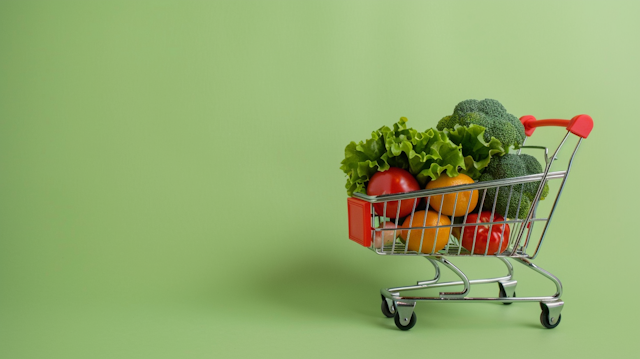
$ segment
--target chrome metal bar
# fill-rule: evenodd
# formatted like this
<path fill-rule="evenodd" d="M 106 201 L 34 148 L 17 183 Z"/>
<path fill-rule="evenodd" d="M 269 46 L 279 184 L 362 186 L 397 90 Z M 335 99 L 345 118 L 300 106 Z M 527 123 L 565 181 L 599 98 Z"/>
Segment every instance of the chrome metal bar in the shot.
<path fill-rule="evenodd" d="M 417 199 L 418 198 L 414 199 L 414 205 L 410 216 L 409 225 L 410 223 L 409 229 L 407 233 L 407 238 L 404 240 L 408 242 L 411 234 L 413 219 L 415 214 L 415 210 L 417 205 Z M 406 250 L 405 251 L 406 253 Z"/>
<path fill-rule="evenodd" d="M 469 284 L 481 284 L 492 283 L 502 281 L 507 281 L 512 279 L 514 271 L 512 265 L 507 258 L 501 257 L 497 257 L 507 266 L 508 272 L 507 276 L 492 278 L 469 280 Z M 417 283 L 418 286 L 426 288 L 440 287 L 458 285 L 464 284 L 464 281 L 458 281 L 438 283 L 430 281 L 422 281 Z M 399 289 L 393 288 L 397 291 Z M 403 286 L 399 288 L 404 288 Z M 429 285 L 426 287 L 424 286 Z"/>
<path fill-rule="evenodd" d="M 507 218 L 508 216 L 508 212 L 512 195 L 514 185 L 511 185 L 507 201 L 507 206 L 505 210 L 504 217 L 502 218 Z M 501 248 L 504 240 L 504 235 L 505 231 L 508 226 L 508 224 L 506 225 L 502 225 L 500 240 L 498 248 L 498 252 L 502 252 Z"/>
<path fill-rule="evenodd" d="M 522 220 L 513 219 L 511 220 L 500 221 L 482 222 L 465 223 L 444 225 L 426 226 L 419 226 L 407 227 L 411 230 L 430 229 L 441 228 L 464 227 L 477 226 L 478 224 L 482 225 L 497 224 L 512 224 L 521 223 L 524 221 Z M 536 222 L 549 220 L 546 218 L 534 218 L 529 222 Z M 378 231 L 393 231 L 398 229 L 390 228 L 379 228 Z"/>
<path fill-rule="evenodd" d="M 370 204 L 371 222 L 371 228 L 375 228 L 375 218 L 376 218 L 374 210 L 373 204 Z M 373 230 L 372 233 L 373 237 L 372 239 L 371 248 L 372 246 L 377 253 L 378 251 L 375 247 L 375 230 Z"/>
<path fill-rule="evenodd" d="M 465 224 L 468 217 L 468 214 L 470 210 L 471 199 L 473 196 L 473 192 L 475 191 L 469 191 L 469 199 L 462 224 Z M 462 248 L 462 242 L 464 230 L 465 226 L 462 226 L 462 229 L 460 233 L 460 237 L 459 239 L 460 243 L 457 254 L 459 255 Z M 453 231 L 453 226 L 452 229 Z"/>
<path fill-rule="evenodd" d="M 430 288 L 451 286 L 460 285 L 465 285 L 464 281 L 457 281 L 438 283 L 434 283 L 435 277 L 434 280 L 417 282 L 417 285 L 397 287 L 386 289 L 387 292 L 397 292 L 409 290 L 425 289 Z M 512 279 L 514 271 L 512 265 L 507 258 L 498 257 L 507 267 L 508 271 L 508 275 L 502 277 L 468 280 L 469 284 L 482 284 L 495 283 L 501 281 L 508 281 Z M 440 273 L 438 267 L 437 261 L 436 261 L 429 257 L 425 257 L 436 267 L 436 277 L 439 277 Z"/>
<path fill-rule="evenodd" d="M 518 230 L 514 229 L 511 233 L 511 237 L 512 253 L 509 255 L 513 255 L 517 250 L 515 244 L 519 242 L 519 238 L 518 236 L 520 232 L 519 231 L 521 228 L 525 226 L 525 223 L 523 219 L 522 221 L 517 223 L 517 226 Z M 524 192 L 524 183 L 520 185 L 520 197 L 519 195 L 518 203 L 515 214 L 515 218 L 518 218 Z"/>
<path fill-rule="evenodd" d="M 407 251 L 409 243 L 409 236 L 410 232 L 407 232 L 407 238 L 405 238 L 406 243 L 405 248 L 405 253 L 406 255 Z M 417 253 L 422 253 L 420 252 L 422 245 L 422 243 L 424 235 L 424 230 L 422 233 L 420 242 L 419 247 L 419 252 Z M 431 197 L 427 197 L 426 204 L 426 210 L 428 213 L 428 210 L 430 202 Z M 426 224 L 426 212 L 423 221 L 423 228 Z M 411 222 L 411 227 L 413 227 L 412 224 Z"/>
<path fill-rule="evenodd" d="M 479 215 L 476 219 L 476 225 L 474 229 L 474 233 L 473 237 L 472 248 L 470 251 L 472 253 L 474 252 L 476 243 L 477 233 L 479 228 L 478 225 L 480 219 Z M 478 208 L 481 210 L 484 204 L 485 196 L 486 198 L 487 189 L 483 190 L 483 195 L 480 204 Z M 463 227 L 462 232 L 464 231 L 465 227 Z M 462 238 L 462 234 L 461 235 Z"/>
<path fill-rule="evenodd" d="M 464 281 L 456 281 L 437 283 L 429 283 L 429 280 L 424 282 L 420 282 L 416 285 L 390 288 L 387 290 L 390 292 L 396 292 L 409 290 L 413 290 L 434 288 L 447 287 L 449 286 L 464 285 Z M 495 283 L 504 280 L 509 280 L 511 276 L 503 276 L 505 277 L 487 278 L 483 279 L 469 280 L 469 285 L 476 284 L 482 284 Z"/>
<path fill-rule="evenodd" d="M 430 280 L 426 281 L 418 281 L 417 284 L 419 286 L 423 286 L 429 284 L 436 283 L 440 278 L 440 270 L 437 261 L 436 261 L 429 257 L 425 257 L 433 266 L 435 270 L 434 278 Z"/>
<path fill-rule="evenodd" d="M 534 217 L 533 216 L 535 211 L 536 205 L 540 198 L 546 182 L 544 179 L 546 179 L 549 173 L 553 161 L 550 161 L 546 166 L 539 185 L 535 196 L 533 200 L 527 216 L 527 221 Z M 567 133 L 564 137 L 560 144 L 555 151 L 552 158 L 555 158 L 566 141 L 571 132 L 567 131 Z M 524 226 L 520 230 L 517 240 L 517 242 L 513 248 L 517 248 L 520 243 L 523 234 L 525 229 Z M 565 180 L 567 172 L 563 170 L 564 174 Z"/>
<path fill-rule="evenodd" d="M 441 216 L 444 200 L 445 195 L 441 195 L 441 202 L 438 213 L 437 222 L 436 220 L 437 226 L 435 236 L 433 241 L 433 245 L 432 249 L 429 253 L 434 253 L 437 244 L 438 234 L 440 227 L 440 222 Z M 425 220 L 427 217 L 428 209 L 425 215 Z M 424 234 L 424 229 L 423 232 L 423 236 Z"/>
<path fill-rule="evenodd" d="M 369 196 L 365 194 L 357 192 L 353 194 L 353 196 L 371 203 L 378 203 L 386 201 L 392 201 L 433 196 L 433 195 L 446 194 L 470 190 L 475 190 L 491 188 L 498 186 L 504 186 L 539 181 L 546 177 L 547 180 L 554 179 L 564 178 L 566 171 L 558 171 L 556 172 L 551 172 L 546 175 L 542 173 L 524 176 L 480 182 L 476 182 L 468 184 L 416 191 L 394 194 L 388 194 L 377 196 Z"/>
<path fill-rule="evenodd" d="M 457 203 L 459 193 L 457 192 L 456 191 L 455 196 L 453 209 L 453 213 L 450 219 L 451 225 L 453 225 L 455 219 L 455 215 L 456 211 Z M 449 247 L 449 242 L 451 241 L 447 241 L 447 243 L 445 247 L 445 251 L 448 251 Z M 450 230 L 449 235 L 451 235 L 451 231 L 453 227 L 454 226 L 451 226 L 449 232 Z M 467 202 L 470 204 L 471 200 L 471 196 Z M 438 219 L 438 224 L 440 224 L 439 220 Z M 436 240 L 437 238 L 437 232 L 436 234 Z M 444 195 L 443 198 L 444 200 Z"/>
<path fill-rule="evenodd" d="M 528 223 L 527 233 L 524 244 L 520 247 L 521 251 L 526 253 L 531 237 L 532 236 L 535 223 L 533 220 L 536 217 L 537 213 L 537 209 L 540 203 L 540 199 L 534 204 L 531 205 L 534 207 L 533 217 L 529 224 Z"/>
<path fill-rule="evenodd" d="M 490 221 L 492 221 L 496 218 L 494 217 L 495 213 L 495 209 L 499 191 L 501 187 L 496 187 L 496 192 L 494 198 L 494 200 L 490 217 Z M 487 235 L 486 245 L 484 254 L 485 256 L 488 254 L 489 244 L 490 242 L 493 225 L 489 224 L 489 229 Z"/>
<path fill-rule="evenodd" d="M 539 149 L 543 149 L 544 151 L 545 160 L 545 164 L 547 164 L 549 163 L 548 156 L 548 148 L 543 146 L 521 146 L 517 154 L 520 154 L 520 149 L 524 148 Z"/>
<path fill-rule="evenodd" d="M 462 298 L 467 296 L 470 290 L 470 284 L 469 280 L 465 274 L 458 268 L 452 263 L 445 258 L 441 256 L 439 259 L 441 263 L 458 275 L 462 280 L 464 288 L 461 292 L 439 292 L 440 296 L 444 298 Z M 435 287 L 438 284 L 434 284 Z"/>
<path fill-rule="evenodd" d="M 514 274 L 514 271 L 513 266 L 507 258 L 503 257 L 497 257 L 507 266 L 508 270 L 508 279 L 506 280 L 511 280 Z"/>
<path fill-rule="evenodd" d="M 386 200 L 383 204 L 383 213 L 380 215 L 383 216 L 383 227 L 385 223 L 386 225 L 387 216 L 386 212 L 387 208 L 387 203 Z M 372 214 L 374 209 L 372 206 Z"/>
<path fill-rule="evenodd" d="M 527 259 L 523 258 L 515 258 L 516 261 L 524 265 L 552 281 L 556 287 L 556 293 L 552 299 L 558 299 L 562 296 L 563 292 L 563 288 L 561 283 L 559 279 L 549 272 L 538 266 L 533 263 Z"/>
<path fill-rule="evenodd" d="M 556 197 L 554 203 L 552 207 L 546 223 L 535 251 L 531 258 L 534 259 L 537 257 L 538 253 L 546 234 L 549 225 L 554 212 L 557 206 L 558 202 L 563 190 L 573 163 L 574 158 L 583 139 L 581 137 L 577 143 L 575 148 L 569 160 L 568 166 L 563 180 L 561 184 Z"/>
<path fill-rule="evenodd" d="M 395 238 L 397 238 L 397 223 L 398 219 L 396 219 L 395 224 L 396 224 L 394 230 L 394 241 L 392 242 L 392 246 L 391 250 L 392 254 L 395 250 L 396 241 Z M 387 202 L 384 202 L 383 205 L 383 228 L 385 227 L 387 220 L 386 214 L 387 206 Z M 382 246 L 384 249 L 384 239 L 382 241 Z M 384 234 L 381 236 L 384 238 Z"/>
<path fill-rule="evenodd" d="M 494 298 L 480 297 L 459 297 L 461 296 L 446 297 L 442 296 L 438 297 L 422 297 L 400 296 L 399 291 L 450 286 L 455 285 L 465 285 L 466 290 L 466 283 L 473 284 L 492 283 L 501 280 L 510 280 L 513 275 L 513 269 L 506 258 L 501 258 L 511 271 L 508 277 L 487 279 L 473 280 L 465 282 L 461 281 L 431 284 L 422 286 L 412 286 L 391 288 L 381 290 L 381 294 L 387 298 L 395 300 L 424 301 L 443 301 L 460 302 L 465 301 L 488 302 L 555 302 L 563 295 L 563 289 L 560 280 L 552 274 L 529 261 L 529 260 L 521 258 L 516 258 L 517 261 L 538 273 L 551 280 L 556 286 L 556 293 L 552 296 L 520 297 L 510 297 L 506 298 L 498 297 Z"/>
<path fill-rule="evenodd" d="M 387 202 L 383 202 L 383 214 L 378 216 L 380 225 L 379 227 L 384 229 L 386 227 L 387 217 L 386 212 L 387 206 Z M 381 233 L 382 237 L 383 238 L 381 247 L 384 248 L 384 233 Z M 392 251 L 393 251 L 395 244 L 395 239 L 392 245 Z M 372 213 L 376 213 L 373 211 L 374 209 L 372 206 Z M 374 239 L 375 241 L 375 236 Z"/>
<path fill-rule="evenodd" d="M 531 235 L 532 235 L 535 224 L 535 220 L 534 222 L 533 220 L 529 222 L 527 230 L 527 234 L 525 240 L 525 242 L 523 246 L 521 246 L 520 250 L 524 253 L 528 252 L 527 251 L 528 245 L 530 241 Z"/>
<path fill-rule="evenodd" d="M 421 235 L 420 242 L 419 246 L 418 251 L 420 254 L 422 251 L 423 242 L 424 238 L 424 230 L 422 230 Z M 428 211 L 428 206 L 425 211 L 425 215 L 423 219 L 423 226 L 426 226 L 427 215 Z M 410 236 L 410 231 L 409 233 L 406 240 L 407 242 L 407 247 Z M 410 226 L 413 227 L 413 222 L 410 222 Z"/>
<path fill-rule="evenodd" d="M 479 257 L 486 258 L 483 254 L 476 255 L 469 253 L 461 253 L 459 256 L 454 253 L 443 253 L 439 252 L 434 254 L 426 253 L 420 253 L 412 251 L 405 253 L 401 251 L 398 251 L 394 253 L 386 252 L 376 254 L 382 255 L 405 256 L 427 256 L 440 255 L 450 257 Z M 516 254 L 503 254 L 493 255 L 489 257 L 504 258 L 521 258 L 530 259 L 530 256 L 519 252 L 514 253 Z"/>
<path fill-rule="evenodd" d="M 518 155 L 522 152 L 521 151 L 522 146 L 524 146 L 526 142 L 529 137 L 527 136 L 525 136 L 525 137 L 522 144 L 518 149 L 517 153 Z"/>
<path fill-rule="evenodd" d="M 552 301 L 557 300 L 557 297 L 551 296 L 529 297 L 511 297 L 507 298 L 493 297 L 461 297 L 457 298 L 453 297 L 426 297 L 400 296 L 396 293 L 389 292 L 382 294 L 392 299 L 398 300 L 421 301 L 436 301 L 459 302 L 467 302 L 471 301 L 478 302 L 498 302 L 502 303 L 521 302 L 531 302 Z"/>

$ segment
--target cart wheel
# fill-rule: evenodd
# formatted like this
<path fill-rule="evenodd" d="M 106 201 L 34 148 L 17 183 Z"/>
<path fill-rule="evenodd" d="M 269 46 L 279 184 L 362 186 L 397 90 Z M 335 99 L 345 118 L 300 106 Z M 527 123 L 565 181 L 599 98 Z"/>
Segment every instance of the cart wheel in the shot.
<path fill-rule="evenodd" d="M 395 307 L 393 304 L 391 307 L 391 311 L 384 296 L 382 298 L 381 309 L 382 313 L 388 318 L 393 318 L 396 312 Z"/>
<path fill-rule="evenodd" d="M 500 283 L 499 285 L 500 288 L 499 293 L 499 297 L 507 297 L 506 293 L 502 285 Z M 503 302 L 503 305 L 509 305 L 513 303 L 514 302 Z M 513 296 L 514 297 L 516 297 L 516 293 L 514 291 Z"/>
<path fill-rule="evenodd" d="M 552 329 L 556 327 L 560 324 L 561 318 L 561 314 L 558 314 L 557 320 L 552 324 L 549 317 L 549 310 L 543 307 L 540 317 L 541 324 L 546 328 L 548 329 Z"/>
<path fill-rule="evenodd" d="M 405 326 L 401 322 L 400 316 L 398 312 L 396 311 L 394 318 L 395 323 L 397 327 L 401 330 L 406 331 L 410 329 L 415 325 L 416 321 L 416 316 L 415 312 L 413 312 L 409 321 Z"/>
<path fill-rule="evenodd" d="M 498 282 L 499 288 L 499 297 L 508 297 L 506 298 L 512 297 L 516 297 L 515 286 L 515 281 L 511 282 L 513 283 L 507 283 L 509 286 L 509 288 L 513 288 L 513 295 L 511 296 L 507 295 L 505 288 L 505 287 L 502 282 Z M 514 302 L 503 302 L 504 305 L 509 305 L 513 303 Z"/>

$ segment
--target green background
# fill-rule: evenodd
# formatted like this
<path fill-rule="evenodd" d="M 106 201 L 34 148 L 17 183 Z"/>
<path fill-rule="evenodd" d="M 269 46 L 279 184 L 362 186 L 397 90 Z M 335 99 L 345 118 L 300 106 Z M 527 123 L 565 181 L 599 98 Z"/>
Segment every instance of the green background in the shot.
<path fill-rule="evenodd" d="M 638 238 L 635 226 L 639 200 L 637 159 L 639 123 L 635 108 L 640 97 L 640 3 L 636 1 L 449 1 L 229 1 L 223 2 L 137 1 L 133 2 L 1 1 L 0 8 L 0 358 L 228 358 L 249 356 L 282 358 L 467 356 L 471 357 L 575 355 L 585 357 L 631 357 L 638 351 Z M 345 179 L 339 168 L 347 142 L 365 139 L 373 130 L 407 116 L 412 127 L 430 128 L 464 98 L 498 98 L 512 114 L 565 119 L 584 112 L 594 117 L 594 132 L 583 144 L 537 263 L 558 276 L 565 285 L 563 321 L 554 331 L 541 328 L 538 303 L 512 305 L 417 303 L 418 325 L 404 333 L 380 313 L 379 289 L 427 279 L 434 272 L 423 259 L 379 257 L 347 239 Z M 517 266 L 518 295 L 551 295 L 554 286 Z M 503 273 L 499 261 L 480 258 L 456 261 L 475 278 Z M 556 146 L 564 131 L 540 128 L 531 144 Z M 471 294 L 497 295 L 497 286 L 481 286 Z"/>

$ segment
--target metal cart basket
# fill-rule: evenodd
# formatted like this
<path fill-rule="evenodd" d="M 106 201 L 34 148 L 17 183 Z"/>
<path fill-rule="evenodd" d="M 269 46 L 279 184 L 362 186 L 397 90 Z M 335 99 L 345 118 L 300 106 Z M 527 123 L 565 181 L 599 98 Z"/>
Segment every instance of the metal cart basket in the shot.
<path fill-rule="evenodd" d="M 464 302 L 500 302 L 506 304 L 517 302 L 539 302 L 542 310 L 540 321 L 545 328 L 554 328 L 559 325 L 564 302 L 560 299 L 563 291 L 560 279 L 531 262 L 538 254 L 567 179 L 574 159 L 582 140 L 587 138 L 593 127 L 593 121 L 589 115 L 578 115 L 569 120 L 537 120 L 532 116 L 525 116 L 520 119 L 524 126 L 527 139 L 538 126 L 559 126 L 567 128 L 567 133 L 550 157 L 546 147 L 522 145 L 516 152 L 519 156 L 523 148 L 544 150 L 545 164 L 543 172 L 538 174 L 388 195 L 372 196 L 356 193 L 348 199 L 349 238 L 380 255 L 397 256 L 424 256 L 433 266 L 436 272 L 433 279 L 418 282 L 414 285 L 381 289 L 381 308 L 384 315 L 395 320 L 396 326 L 402 330 L 410 330 L 416 324 L 415 304 L 419 301 Z M 553 282 L 556 287 L 556 293 L 548 296 L 516 297 L 515 293 L 516 283 L 513 267 L 509 259 L 522 264 Z M 471 280 L 457 267 L 447 257 L 492 257 L 502 261 L 507 268 L 507 274 L 500 277 Z M 553 172 L 549 171 L 561 149 L 571 134 L 579 137 L 565 170 Z M 472 284 L 498 283 L 500 294 L 496 297 L 468 297 Z M 400 294 L 406 291 L 449 286 L 463 286 L 462 291 L 444 291 L 433 297 L 407 296 Z M 548 215 L 538 216 L 537 210 L 546 185 L 560 179 L 556 190 L 544 200 L 551 203 Z M 533 186 L 537 191 L 527 210 L 521 212 L 521 207 L 525 208 L 522 195 L 524 186 Z M 450 269 L 459 277 L 460 281 L 440 282 L 440 265 Z M 501 232 L 494 246 L 479 237 L 478 232 L 483 226 L 490 236 L 492 230 Z M 489 220 L 480 221 L 470 206 L 475 195 L 478 200 L 474 207 L 491 213 Z M 443 204 L 447 195 L 454 198 L 453 212 L 443 213 Z M 499 196 L 508 198 L 507 208 L 502 214 L 495 209 Z M 401 204 L 407 202 L 413 205 L 411 213 L 403 218 L 399 218 Z M 389 213 L 386 209 L 398 207 L 398 215 L 380 215 Z M 517 206 L 517 210 L 509 212 L 508 205 Z M 384 239 L 391 237 L 390 243 Z M 534 225 L 537 229 L 534 235 Z"/>

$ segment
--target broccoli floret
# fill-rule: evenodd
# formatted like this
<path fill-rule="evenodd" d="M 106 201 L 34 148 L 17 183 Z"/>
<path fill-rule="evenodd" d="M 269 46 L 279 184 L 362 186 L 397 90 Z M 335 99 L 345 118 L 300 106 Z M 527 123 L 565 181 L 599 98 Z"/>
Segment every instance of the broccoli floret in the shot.
<path fill-rule="evenodd" d="M 442 118 L 438 123 L 436 127 L 437 130 L 442 131 L 446 128 L 447 129 L 453 129 L 458 122 L 456 117 L 450 115 Z"/>
<path fill-rule="evenodd" d="M 522 184 L 500 187 L 496 199 L 496 188 L 487 189 L 486 194 L 482 209 L 491 211 L 493 208 L 494 197 L 496 202 L 495 207 L 495 212 L 506 217 L 523 219 L 527 216 L 541 181 L 536 181 Z M 542 173 L 542 167 L 535 157 L 525 154 L 507 154 L 503 156 L 492 158 L 484 173 L 480 176 L 479 181 L 487 181 L 528 175 Z M 545 184 L 542 194 L 541 199 L 545 198 L 549 191 L 549 185 Z"/>
<path fill-rule="evenodd" d="M 451 116 L 447 116 L 440 120 L 436 128 L 441 131 L 445 129 L 454 129 L 455 125 L 468 126 L 472 123 L 487 128 L 484 135 L 487 142 L 493 137 L 499 140 L 507 147 L 514 145 L 521 145 L 525 138 L 524 128 L 516 116 L 508 113 L 504 107 L 499 101 L 491 99 L 485 99 L 480 101 L 473 99 L 468 99 L 457 104 Z"/>
<path fill-rule="evenodd" d="M 525 171 L 529 174 L 533 174 L 542 173 L 543 171 L 542 165 L 540 163 L 535 157 L 528 155 L 520 155 L 521 161 L 525 167 Z M 539 186 L 539 182 L 530 182 L 525 184 L 525 188 L 527 188 L 527 191 L 532 193 L 535 195 Z M 549 187 L 546 183 L 541 194 L 541 199 L 545 199 L 549 192 Z"/>

